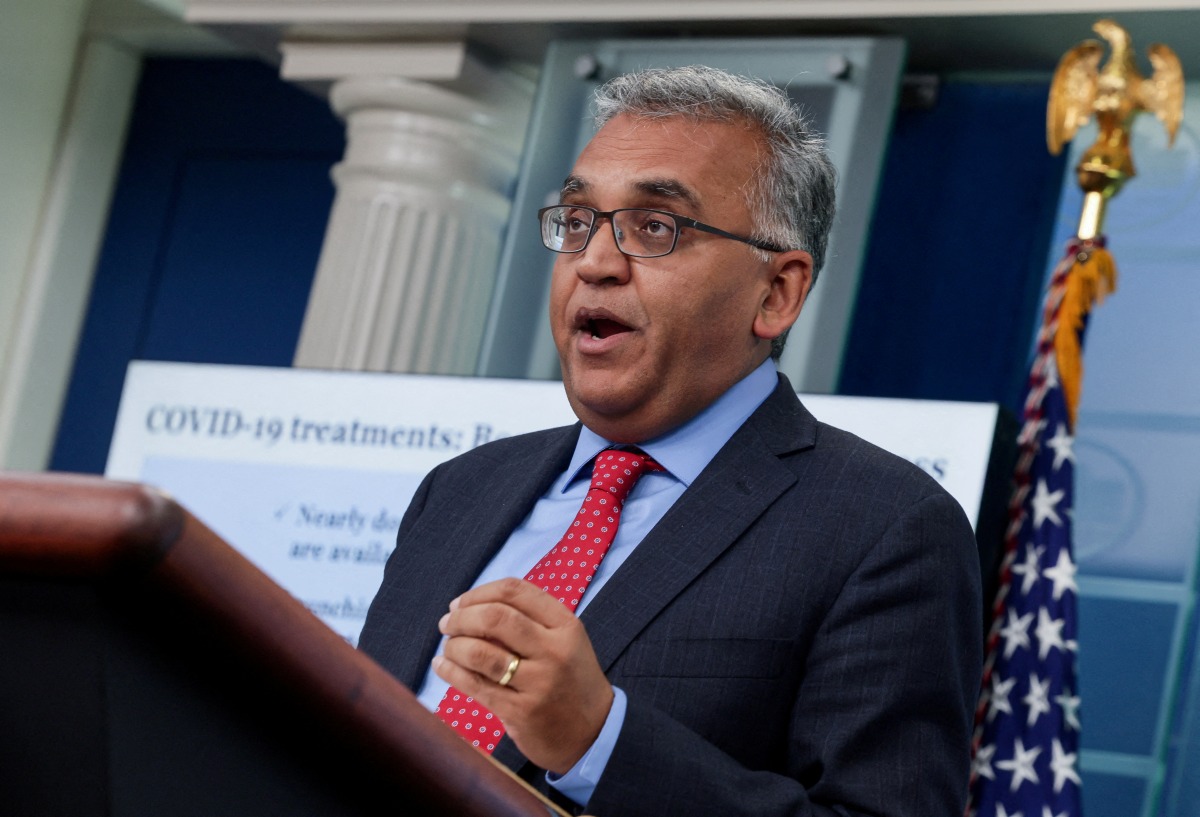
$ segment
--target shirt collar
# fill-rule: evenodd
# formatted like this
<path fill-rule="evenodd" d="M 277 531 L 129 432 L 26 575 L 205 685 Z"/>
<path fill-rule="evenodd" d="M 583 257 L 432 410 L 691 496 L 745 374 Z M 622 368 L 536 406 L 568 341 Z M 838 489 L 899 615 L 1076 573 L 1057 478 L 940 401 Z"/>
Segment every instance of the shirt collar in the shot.
<path fill-rule="evenodd" d="M 654 439 L 640 443 L 639 447 L 688 487 L 742 424 L 775 389 L 778 379 L 774 361 L 769 358 L 752 372 L 729 389 L 700 413 L 682 425 Z M 599 452 L 615 444 L 583 426 L 573 456 L 559 487 L 563 493 Z"/>

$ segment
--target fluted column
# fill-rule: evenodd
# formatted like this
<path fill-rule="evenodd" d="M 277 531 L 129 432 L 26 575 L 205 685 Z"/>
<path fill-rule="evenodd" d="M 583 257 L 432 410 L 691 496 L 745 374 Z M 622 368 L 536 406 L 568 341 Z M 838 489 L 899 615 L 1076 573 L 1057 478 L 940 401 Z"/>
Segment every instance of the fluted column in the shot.
<path fill-rule="evenodd" d="M 295 366 L 357 370 L 441 373 L 473 373 L 493 288 L 501 235 L 509 211 L 509 191 L 516 176 L 520 137 L 529 100 L 528 90 L 509 78 L 480 73 L 472 83 L 471 95 L 425 82 L 394 77 L 351 77 L 333 85 L 331 105 L 347 123 L 347 154 L 333 170 L 337 191 L 295 359 Z"/>

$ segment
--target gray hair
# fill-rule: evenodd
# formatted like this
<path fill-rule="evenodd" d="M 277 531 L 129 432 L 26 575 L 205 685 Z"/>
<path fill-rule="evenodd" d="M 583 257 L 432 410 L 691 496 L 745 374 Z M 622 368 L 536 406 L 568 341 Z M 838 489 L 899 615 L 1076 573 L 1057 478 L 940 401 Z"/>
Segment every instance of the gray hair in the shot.
<path fill-rule="evenodd" d="M 681 116 L 696 120 L 743 121 L 759 130 L 767 156 L 756 179 L 750 179 L 748 207 L 759 226 L 751 237 L 777 246 L 803 249 L 813 257 L 813 283 L 824 263 L 829 231 L 835 214 L 836 171 L 827 155 L 823 138 L 811 130 L 804 114 L 780 88 L 758 79 L 738 76 L 717 69 L 698 66 L 648 69 L 615 77 L 598 89 L 595 98 L 597 128 L 623 113 L 642 118 Z M 778 359 L 787 333 L 774 341 L 771 353 Z"/>

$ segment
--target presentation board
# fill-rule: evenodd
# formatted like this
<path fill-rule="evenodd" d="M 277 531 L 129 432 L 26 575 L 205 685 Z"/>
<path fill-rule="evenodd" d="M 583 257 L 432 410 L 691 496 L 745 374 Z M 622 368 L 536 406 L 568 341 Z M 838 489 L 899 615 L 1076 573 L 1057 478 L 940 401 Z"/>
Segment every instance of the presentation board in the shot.
<path fill-rule="evenodd" d="M 153 484 L 172 495 L 350 642 L 355 643 L 405 509 L 423 476 L 440 462 L 494 439 L 575 422 L 560 382 L 485 378 L 337 372 L 276 368 L 147 362 L 133 362 L 128 371 L 105 476 Z M 986 404 L 801 395 L 807 407 L 820 419 L 853 432 L 917 464 L 938 480 L 962 505 L 971 521 L 977 520 L 999 407 Z"/>

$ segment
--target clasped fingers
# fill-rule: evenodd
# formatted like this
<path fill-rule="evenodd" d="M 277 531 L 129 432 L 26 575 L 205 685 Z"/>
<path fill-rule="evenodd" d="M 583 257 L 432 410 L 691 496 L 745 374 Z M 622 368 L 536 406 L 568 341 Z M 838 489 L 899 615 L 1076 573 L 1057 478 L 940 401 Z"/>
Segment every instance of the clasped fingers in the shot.
<path fill-rule="evenodd" d="M 516 677 L 521 661 L 521 656 L 503 646 L 487 640 L 463 636 L 448 638 L 443 651 L 444 659 L 462 670 L 474 674 L 483 682 L 513 689 L 519 689 Z M 461 688 L 467 689 L 462 683 L 453 682 Z M 435 663 L 435 669 L 440 669 Z"/>
<path fill-rule="evenodd" d="M 514 607 L 501 602 L 485 602 L 477 604 L 457 606 L 441 618 L 438 625 L 439 631 L 450 638 L 466 637 L 488 641 L 506 648 L 511 652 L 521 655 L 527 654 L 527 650 L 541 639 L 545 628 Z"/>

